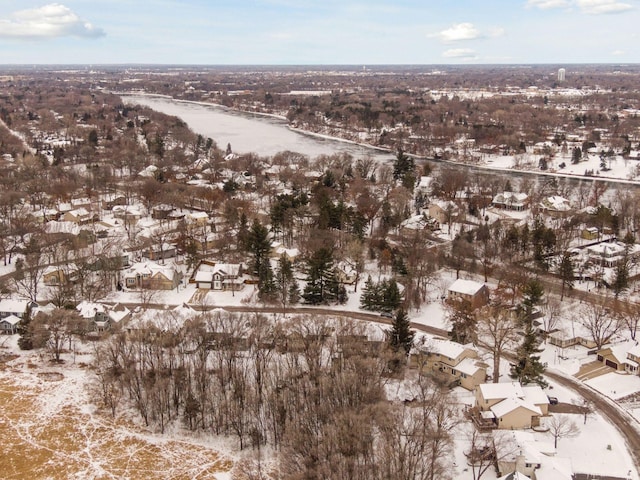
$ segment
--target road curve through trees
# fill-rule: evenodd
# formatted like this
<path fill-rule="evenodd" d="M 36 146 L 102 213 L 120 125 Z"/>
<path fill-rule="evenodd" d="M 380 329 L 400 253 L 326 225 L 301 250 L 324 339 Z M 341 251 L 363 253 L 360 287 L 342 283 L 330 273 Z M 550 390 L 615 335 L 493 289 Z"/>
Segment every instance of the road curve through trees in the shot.
<path fill-rule="evenodd" d="M 548 370 L 544 373 L 548 378 L 560 385 L 571 390 L 593 405 L 594 410 L 602 415 L 615 426 L 625 440 L 634 462 L 637 470 L 640 471 L 640 425 L 638 421 L 614 402 L 577 380 L 558 371 Z M 343 316 L 354 319 L 387 325 L 391 325 L 391 319 L 375 314 L 322 308 L 304 307 L 288 307 L 284 310 L 280 307 L 191 305 L 195 310 L 202 311 L 217 309 L 222 309 L 229 312 L 240 313 L 306 314 Z M 411 327 L 418 331 L 441 337 L 447 338 L 447 331 L 439 328 L 412 322 Z M 149 308 L 165 309 L 165 305 L 148 305 Z M 134 308 L 139 305 L 131 304 L 128 308 Z"/>

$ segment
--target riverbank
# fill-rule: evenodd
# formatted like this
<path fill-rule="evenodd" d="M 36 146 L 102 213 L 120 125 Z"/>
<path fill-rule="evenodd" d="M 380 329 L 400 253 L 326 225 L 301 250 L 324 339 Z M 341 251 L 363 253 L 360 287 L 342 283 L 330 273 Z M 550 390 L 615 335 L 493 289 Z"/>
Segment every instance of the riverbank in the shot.
<path fill-rule="evenodd" d="M 433 162 L 457 168 L 463 168 L 474 171 L 488 173 L 493 172 L 511 176 L 525 176 L 565 178 L 574 181 L 592 181 L 639 186 L 638 177 L 640 162 L 619 157 L 612 160 L 613 168 L 607 172 L 600 172 L 601 161 L 598 155 L 588 155 L 586 160 L 574 165 L 568 155 L 561 155 L 549 160 L 549 170 L 540 170 L 539 161 L 543 156 L 530 153 L 514 156 L 487 154 L 476 156 L 474 162 L 462 162 L 457 159 L 447 159 L 433 158 L 417 155 L 410 155 L 416 160 L 422 162 Z M 392 149 L 360 142 L 324 133 L 310 131 L 290 125 L 284 116 L 275 114 L 236 109 L 209 102 L 178 99 L 165 95 L 134 92 L 112 92 L 123 97 L 145 97 L 151 99 L 159 99 L 179 105 L 194 105 L 211 109 L 219 115 L 238 115 L 250 121 L 258 117 L 269 119 L 272 127 L 284 127 L 293 134 L 323 142 L 334 142 L 347 146 L 347 149 L 339 149 L 351 154 L 355 157 L 367 155 L 367 151 L 381 163 L 388 163 L 392 162 L 396 152 Z M 296 151 L 312 157 L 322 154 L 338 153 L 335 148 L 328 149 L 326 144 L 322 145 L 327 152 L 317 145 L 295 145 L 291 146 L 285 141 L 277 143 L 271 152 L 258 151 L 254 153 L 270 155 L 286 150 Z M 210 136 L 222 144 L 227 143 L 227 139 L 219 138 L 215 133 Z M 255 125 L 245 125 L 236 127 L 255 131 Z M 187 121 L 190 127 L 199 133 L 203 132 Z M 275 133 L 270 131 L 268 136 L 271 141 Z M 526 165 L 530 168 L 517 168 L 516 165 Z M 163 112 L 176 116 L 176 112 Z M 558 168 L 563 163 L 565 168 Z M 229 134 L 225 129 L 224 134 Z"/>

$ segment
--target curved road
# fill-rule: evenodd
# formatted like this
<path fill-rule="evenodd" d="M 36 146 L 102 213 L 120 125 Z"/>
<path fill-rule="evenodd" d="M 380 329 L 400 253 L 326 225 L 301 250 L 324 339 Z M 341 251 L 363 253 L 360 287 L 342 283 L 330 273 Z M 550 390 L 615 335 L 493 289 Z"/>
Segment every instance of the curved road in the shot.
<path fill-rule="evenodd" d="M 615 426 L 624 438 L 638 471 L 640 471 L 640 426 L 638 421 L 612 401 L 598 393 L 583 383 L 571 377 L 557 371 L 547 370 L 545 375 L 555 382 L 573 391 L 591 403 L 595 411 L 600 413 Z M 238 306 L 191 306 L 195 309 L 202 311 L 210 310 L 219 308 L 229 312 L 244 313 L 262 312 L 267 313 L 287 313 L 333 315 L 337 315 L 360 320 L 388 325 L 392 324 L 390 319 L 376 314 L 320 308 L 304 307 L 287 307 L 285 311 L 280 307 Z M 419 331 L 447 338 L 447 331 L 439 328 L 412 322 L 411 327 Z M 164 305 L 148 305 L 149 308 L 165 309 Z M 126 307 L 133 308 L 140 305 L 131 304 Z"/>

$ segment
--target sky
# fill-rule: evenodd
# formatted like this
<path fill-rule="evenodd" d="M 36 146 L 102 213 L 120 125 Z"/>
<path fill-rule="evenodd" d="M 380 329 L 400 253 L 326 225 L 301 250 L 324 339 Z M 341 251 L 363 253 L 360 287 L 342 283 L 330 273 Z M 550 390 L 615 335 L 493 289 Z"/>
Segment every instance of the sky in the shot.
<path fill-rule="evenodd" d="M 443 64 L 487 64 L 640 63 L 640 0 L 64 0 L 60 3 L 28 0 L 0 0 L 0 64 L 96 64 L 306 65 Z"/>

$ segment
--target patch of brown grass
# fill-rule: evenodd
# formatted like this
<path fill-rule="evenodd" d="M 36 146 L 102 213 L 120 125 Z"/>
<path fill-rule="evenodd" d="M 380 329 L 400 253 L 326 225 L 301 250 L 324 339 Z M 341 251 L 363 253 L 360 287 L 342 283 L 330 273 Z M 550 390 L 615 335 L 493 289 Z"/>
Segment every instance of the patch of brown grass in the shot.
<path fill-rule="evenodd" d="M 109 479 L 117 478 L 140 479 L 212 479 L 216 472 L 230 471 L 232 463 L 207 447 L 188 442 L 153 436 L 124 421 L 85 413 L 76 405 L 66 405 L 53 413 L 44 411 L 43 399 L 46 403 L 47 390 L 51 384 L 29 387 L 22 387 L 5 378 L 0 380 L 0 457 L 2 461 L 2 479 L 57 479 L 80 478 Z"/>

